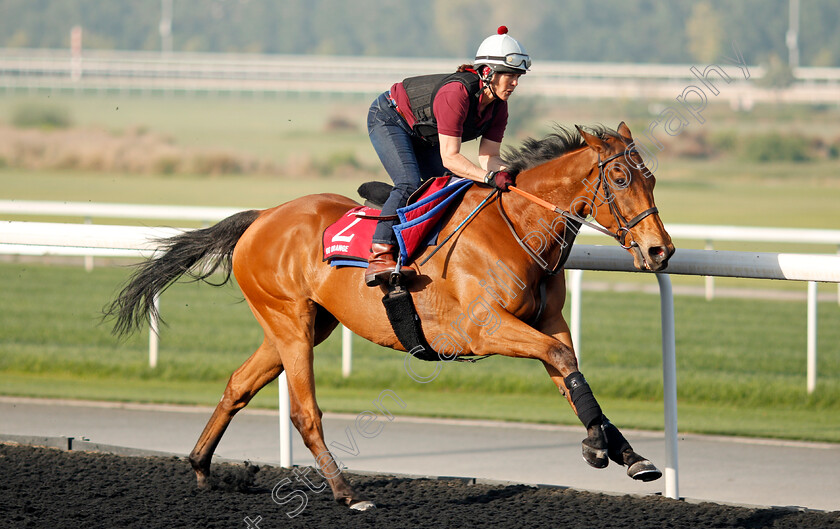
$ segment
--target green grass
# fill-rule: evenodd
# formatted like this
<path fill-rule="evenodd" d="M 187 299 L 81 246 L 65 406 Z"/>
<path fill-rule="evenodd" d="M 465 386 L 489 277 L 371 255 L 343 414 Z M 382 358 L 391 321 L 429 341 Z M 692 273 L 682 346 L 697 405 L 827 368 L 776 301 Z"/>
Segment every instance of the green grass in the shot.
<path fill-rule="evenodd" d="M 24 171 L 8 169 L 0 169 L 0 197 L 22 199 L 207 205 L 211 206 L 270 207 L 307 193 L 334 192 L 356 196 L 355 190 L 365 178 L 324 178 L 314 177 L 288 178 L 234 175 L 219 177 L 172 177 L 148 175 L 70 173 L 51 171 Z M 749 226 L 792 227 L 836 229 L 840 224 L 840 187 L 805 181 L 779 181 L 758 185 L 745 176 L 743 180 L 729 174 L 701 184 L 683 182 L 677 176 L 671 181 L 667 175 L 658 177 L 655 195 L 664 223 L 701 224 L 727 224 Z M 813 174 L 832 175 L 837 166 L 816 164 L 809 169 Z M 692 164 L 693 170 L 700 172 L 707 170 L 709 162 Z M 678 166 L 680 172 L 688 169 Z"/>
<path fill-rule="evenodd" d="M 224 388 L 224 382 L 143 380 L 95 377 L 80 377 L 57 374 L 20 374 L 0 371 L 0 387 L 5 395 L 54 398 L 215 406 Z M 579 422 L 565 401 L 557 395 L 444 391 L 434 386 L 394 390 L 406 404 L 404 410 L 395 405 L 388 409 L 397 415 L 498 420 L 580 426 Z M 698 432 L 709 434 L 748 436 L 829 442 L 840 442 L 837 426 L 838 415 L 837 411 L 813 411 L 775 407 L 748 407 L 680 402 L 678 406 L 678 420 L 680 433 Z M 624 428 L 659 430 L 664 429 L 663 404 L 658 402 L 599 397 L 599 402 L 612 421 Z M 330 412 L 356 414 L 371 409 L 380 392 L 386 388 L 335 388 L 319 384 L 317 390 L 318 402 L 322 409 Z M 248 406 L 253 408 L 276 409 L 278 397 L 277 384 L 273 383 L 264 388 Z"/>
<path fill-rule="evenodd" d="M 51 171 L 25 171 L 9 169 L 0 169 L 1 199 L 129 203 L 218 206 L 248 208 L 268 208 L 310 193 L 333 192 L 357 197 L 356 189 L 363 182 L 363 178 L 287 178 L 256 176 L 230 175 L 222 177 L 184 176 L 176 178 L 154 175 L 135 175 L 100 173 L 79 173 Z M 117 224 L 131 223 L 131 219 L 118 219 Z M 107 223 L 109 219 L 96 219 L 95 223 Z"/>
<path fill-rule="evenodd" d="M 374 161 L 376 156 L 370 147 L 366 132 L 367 111 L 373 97 L 329 99 L 285 97 L 271 98 L 182 98 L 153 98 L 110 94 L 93 97 L 65 95 L 0 96 L 0 122 L 11 122 L 15 111 L 23 105 L 43 104 L 67 110 L 74 126 L 98 128 L 118 132 L 133 128 L 148 129 L 172 138 L 179 145 L 190 147 L 215 147 L 247 153 L 272 161 L 283 162 L 307 152 L 321 158 L 332 152 L 354 152 L 364 159 Z M 335 117 L 343 118 L 357 127 L 357 132 L 330 133 L 330 142 L 323 141 L 329 120 Z"/>
<path fill-rule="evenodd" d="M 0 303 L 0 393 L 14 395 L 134 401 L 216 404 L 228 376 L 261 342 L 261 332 L 235 286 L 216 288 L 194 283 L 175 284 L 162 298 L 162 311 L 170 326 L 163 329 L 158 369 L 147 366 L 147 334 L 143 332 L 119 343 L 98 320 L 98 311 L 112 296 L 129 271 L 121 268 L 98 268 L 89 274 L 78 268 L 24 264 L 4 264 L 0 266 L 0 288 L 4 294 Z M 698 298 L 681 297 L 676 300 L 680 430 L 840 442 L 840 326 L 835 325 L 840 311 L 835 303 L 820 304 L 819 382 L 815 396 L 805 394 L 804 307 L 800 303 L 721 299 L 710 303 Z M 316 372 L 319 400 L 324 410 L 357 413 L 366 409 L 382 389 L 394 389 L 409 405 L 403 413 L 450 417 L 466 417 L 576 424 L 576 420 L 541 367 L 534 361 L 494 357 L 475 364 L 446 364 L 432 383 L 419 385 L 404 372 L 403 355 L 355 338 L 353 375 L 347 380 L 340 375 L 340 333 L 336 333 L 316 350 Z M 608 414 L 629 428 L 660 428 L 662 424 L 661 360 L 657 295 L 585 293 L 582 368 Z M 273 385 L 253 405 L 273 407 L 277 399 Z"/>

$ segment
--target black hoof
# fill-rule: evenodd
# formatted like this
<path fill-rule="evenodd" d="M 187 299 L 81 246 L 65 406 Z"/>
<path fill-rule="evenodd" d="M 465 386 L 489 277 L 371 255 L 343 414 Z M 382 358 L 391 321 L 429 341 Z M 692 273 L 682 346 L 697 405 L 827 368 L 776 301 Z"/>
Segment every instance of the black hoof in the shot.
<path fill-rule="evenodd" d="M 662 476 L 662 472 L 657 468 L 648 460 L 641 460 L 629 466 L 627 472 L 628 475 L 635 480 L 646 482 L 657 480 Z"/>
<path fill-rule="evenodd" d="M 582 443 L 582 455 L 586 463 L 595 468 L 602 469 L 607 467 L 609 463 L 608 453 L 606 449 L 596 448 L 588 445 L 587 443 L 590 439 L 584 439 Z"/>

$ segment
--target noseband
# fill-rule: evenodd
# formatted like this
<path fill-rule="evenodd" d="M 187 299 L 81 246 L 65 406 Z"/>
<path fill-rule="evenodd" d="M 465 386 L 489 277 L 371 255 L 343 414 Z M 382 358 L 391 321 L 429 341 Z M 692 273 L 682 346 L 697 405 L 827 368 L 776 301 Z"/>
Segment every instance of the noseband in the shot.
<path fill-rule="evenodd" d="M 605 200 L 609 205 L 610 211 L 619 227 L 615 233 L 603 227 L 588 221 L 572 212 L 564 210 L 538 197 L 512 186 L 509 189 L 537 204 L 555 212 L 576 223 L 584 225 L 613 238 L 625 249 L 639 246 L 633 239 L 628 246 L 626 242 L 626 237 L 630 230 L 645 218 L 659 212 L 655 206 L 640 213 L 628 221 L 620 211 L 615 200 L 615 196 L 606 180 L 605 166 L 614 159 L 633 153 L 638 153 L 637 149 L 627 149 L 602 161 L 598 153 L 598 166 L 599 172 L 598 183 L 595 189 L 595 198 L 599 189 L 603 187 Z M 497 204 L 503 218 L 513 236 L 524 250 L 549 274 L 557 274 L 565 263 L 568 256 L 568 248 L 561 252 L 557 262 L 553 267 L 546 266 L 542 258 L 535 253 L 517 234 L 502 205 L 501 197 L 503 196 L 500 191 Z M 568 243 L 567 248 L 572 245 Z"/>

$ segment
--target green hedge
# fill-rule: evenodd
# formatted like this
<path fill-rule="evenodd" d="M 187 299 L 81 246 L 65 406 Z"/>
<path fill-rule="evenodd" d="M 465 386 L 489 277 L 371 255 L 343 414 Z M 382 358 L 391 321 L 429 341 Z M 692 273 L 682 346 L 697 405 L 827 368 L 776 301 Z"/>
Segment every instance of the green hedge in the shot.
<path fill-rule="evenodd" d="M 43 128 L 47 129 L 64 128 L 70 127 L 73 123 L 69 110 L 61 106 L 31 102 L 21 104 L 14 109 L 12 116 L 12 124 L 17 127 L 22 128 Z"/>

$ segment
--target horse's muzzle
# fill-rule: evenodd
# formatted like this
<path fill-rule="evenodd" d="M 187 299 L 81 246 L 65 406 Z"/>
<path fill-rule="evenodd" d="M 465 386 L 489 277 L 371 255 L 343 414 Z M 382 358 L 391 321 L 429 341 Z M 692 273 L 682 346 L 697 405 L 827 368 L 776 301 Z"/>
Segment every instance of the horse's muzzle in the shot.
<path fill-rule="evenodd" d="M 631 248 L 634 259 L 634 266 L 640 270 L 646 270 L 654 272 L 660 272 L 666 269 L 670 258 L 675 251 L 674 245 L 670 243 L 666 245 L 644 246 L 635 246 Z"/>

